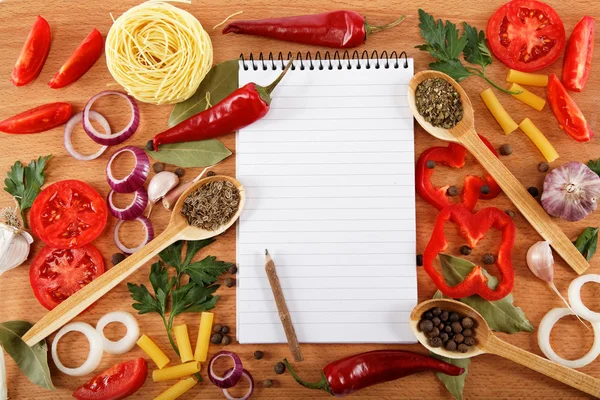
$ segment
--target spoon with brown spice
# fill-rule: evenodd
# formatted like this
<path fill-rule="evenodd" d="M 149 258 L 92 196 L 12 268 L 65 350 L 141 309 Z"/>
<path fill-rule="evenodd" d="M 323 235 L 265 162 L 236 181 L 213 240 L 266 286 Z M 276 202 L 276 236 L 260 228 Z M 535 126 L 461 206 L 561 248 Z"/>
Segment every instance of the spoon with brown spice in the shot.
<path fill-rule="evenodd" d="M 422 345 L 435 354 L 452 359 L 462 359 L 484 354 L 494 354 L 536 371 L 551 378 L 596 397 L 600 397 L 600 380 L 570 368 L 563 366 L 505 342 L 494 335 L 484 318 L 473 308 L 461 302 L 448 299 L 433 299 L 418 304 L 413 310 L 410 317 L 410 326 L 417 339 Z M 448 311 L 457 313 L 464 317 L 470 317 L 474 322 L 473 334 L 475 339 L 475 344 L 468 348 L 468 352 L 462 353 L 447 350 L 443 347 L 434 347 L 429 344 L 427 335 L 418 328 L 419 323 L 426 312 L 436 307 Z"/>
<path fill-rule="evenodd" d="M 522 214 L 543 238 L 548 241 L 557 253 L 579 274 L 583 273 L 591 266 L 569 239 L 525 188 L 504 165 L 485 145 L 479 138 L 475 130 L 474 121 L 474 112 L 469 97 L 458 83 L 446 74 L 436 71 L 423 71 L 416 74 L 409 82 L 408 101 L 413 114 L 418 123 L 430 134 L 441 140 L 460 143 L 472 154 L 494 179 Z M 453 127 L 449 128 L 436 127 L 429 122 L 420 114 L 417 106 L 415 93 L 420 83 L 438 78 L 444 80 L 451 84 L 458 94 L 462 103 L 462 116 L 454 121 Z"/>
<path fill-rule="evenodd" d="M 203 240 L 219 235 L 232 226 L 239 217 L 245 204 L 245 190 L 239 181 L 234 178 L 225 176 L 214 176 L 199 180 L 182 194 L 173 209 L 169 224 L 163 232 L 145 246 L 115 266 L 111 268 L 50 311 L 40 320 L 24 335 L 23 340 L 30 346 L 34 345 L 51 334 L 75 317 L 137 270 L 162 250 L 171 244 L 179 240 Z M 188 220 L 194 222 L 193 218 L 202 218 L 193 203 L 203 201 L 198 194 L 204 187 L 219 182 L 223 182 L 221 190 L 230 189 L 223 197 L 234 197 L 237 201 L 237 209 L 227 213 L 226 218 L 221 214 L 209 215 L 208 218 L 214 218 L 217 223 L 214 230 L 204 229 L 191 225 Z M 202 222 L 193 224 L 202 226 Z M 220 188 L 214 188 L 215 192 Z"/>

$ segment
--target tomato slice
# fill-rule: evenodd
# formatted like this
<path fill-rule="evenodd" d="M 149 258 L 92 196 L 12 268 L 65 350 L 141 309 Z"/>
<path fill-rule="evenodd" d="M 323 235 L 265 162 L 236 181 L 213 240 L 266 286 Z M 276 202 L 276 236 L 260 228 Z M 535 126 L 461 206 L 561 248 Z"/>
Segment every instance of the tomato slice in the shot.
<path fill-rule="evenodd" d="M 79 249 L 58 249 L 47 246 L 40 251 L 32 263 L 30 269 L 30 283 L 36 297 L 42 306 L 51 310 L 100 275 L 105 272 L 104 262 L 100 253 L 93 245 L 89 244 Z"/>
<path fill-rule="evenodd" d="M 39 194 L 31 207 L 30 220 L 33 233 L 48 245 L 60 249 L 81 247 L 91 242 L 99 236 L 107 223 L 108 211 L 104 200 L 96 190 L 86 183 L 78 180 L 65 180 L 50 185 Z"/>
<path fill-rule="evenodd" d="M 580 92 L 582 91 L 589 77 L 591 66 L 592 56 L 594 45 L 594 19 L 588 16 L 584 16 L 575 27 L 567 44 L 563 65 L 562 80 L 565 87 L 569 90 Z"/>
<path fill-rule="evenodd" d="M 17 134 L 23 134 L 38 133 L 52 129 L 65 123 L 70 119 L 72 112 L 72 106 L 68 103 L 58 102 L 40 106 L 16 115 L 0 122 L 0 131 L 7 133 Z"/>
<path fill-rule="evenodd" d="M 552 64 L 560 55 L 565 44 L 565 31 L 563 23 L 554 9 L 545 3 L 535 0 L 514 0 L 503 5 L 493 14 L 488 23 L 487 34 L 490 49 L 502 63 L 513 69 L 529 72 L 539 70 Z"/>
<path fill-rule="evenodd" d="M 147 375 L 147 364 L 143 357 L 138 359 L 118 364 L 99 374 L 77 389 L 73 394 L 74 398 L 80 400 L 120 400 L 132 395 L 144 385 Z"/>
<path fill-rule="evenodd" d="M 565 130 L 568 135 L 577 141 L 584 142 L 591 140 L 593 136 L 593 133 L 590 126 L 586 120 L 583 114 L 575 102 L 570 96 L 556 75 L 552 74 L 549 79 L 548 88 L 548 101 L 555 117 L 558 122 L 560 129 Z"/>
<path fill-rule="evenodd" d="M 51 41 L 51 31 L 48 22 L 42 17 L 38 15 L 34 24 L 27 38 L 11 75 L 11 82 L 17 86 L 23 86 L 33 81 L 38 76 L 42 69 L 49 53 Z"/>
<path fill-rule="evenodd" d="M 94 28 L 60 69 L 54 77 L 48 84 L 52 88 L 57 89 L 68 85 L 76 81 L 84 75 L 94 64 L 100 57 L 102 53 L 104 45 L 104 40 L 100 32 Z"/>

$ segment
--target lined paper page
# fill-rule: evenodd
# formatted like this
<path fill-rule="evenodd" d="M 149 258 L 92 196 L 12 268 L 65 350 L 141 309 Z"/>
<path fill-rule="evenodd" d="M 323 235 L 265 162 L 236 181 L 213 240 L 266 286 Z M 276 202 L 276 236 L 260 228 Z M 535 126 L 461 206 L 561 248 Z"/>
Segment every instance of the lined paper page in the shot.
<path fill-rule="evenodd" d="M 237 133 L 237 177 L 246 189 L 247 201 L 238 225 L 237 240 L 237 338 L 240 343 L 282 343 L 286 341 L 264 266 L 266 248 L 273 257 L 285 297 L 299 341 L 307 343 L 395 343 L 416 341 L 408 325 L 410 312 L 417 303 L 413 119 L 407 103 L 408 82 L 413 75 L 413 60 L 409 59 L 409 68 L 383 68 L 386 60 L 380 60 L 381 68 L 373 68 L 377 61 L 371 60 L 368 70 L 366 60 L 353 60 L 349 69 L 345 60 L 340 71 L 335 60 L 334 70 L 310 68 L 310 64 L 297 61 L 272 94 L 271 110 L 264 119 Z M 239 68 L 239 86 L 252 82 L 267 86 L 281 72 L 281 68 L 264 70 L 259 62 L 258 70 Z"/>

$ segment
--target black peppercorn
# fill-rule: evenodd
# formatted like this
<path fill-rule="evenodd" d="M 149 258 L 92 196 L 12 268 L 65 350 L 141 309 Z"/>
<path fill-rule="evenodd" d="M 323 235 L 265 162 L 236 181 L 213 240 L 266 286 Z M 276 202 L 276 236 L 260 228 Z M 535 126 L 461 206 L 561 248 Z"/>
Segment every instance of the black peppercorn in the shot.
<path fill-rule="evenodd" d="M 445 326 L 444 331 L 449 334 L 452 332 L 452 329 L 450 325 L 446 325 L 448 326 Z"/>
<path fill-rule="evenodd" d="M 472 249 L 468 246 L 465 245 L 461 246 L 459 250 L 461 255 L 470 255 L 472 251 Z"/>
<path fill-rule="evenodd" d="M 505 212 L 510 218 L 514 219 L 515 217 L 516 216 L 514 211 L 510 210 L 506 210 Z"/>
<path fill-rule="evenodd" d="M 440 331 L 443 331 L 445 327 L 445 324 L 443 323 L 441 323 L 437 326 Z"/>
<path fill-rule="evenodd" d="M 227 326 L 223 326 L 220 331 L 220 333 L 224 334 L 228 334 L 230 332 L 230 328 Z"/>
<path fill-rule="evenodd" d="M 217 333 L 220 333 L 222 328 L 222 325 L 220 324 L 215 324 L 213 327 L 213 331 Z"/>
<path fill-rule="evenodd" d="M 221 344 L 224 345 L 229 345 L 231 342 L 231 337 L 226 335 L 222 337 Z"/>
<path fill-rule="evenodd" d="M 444 343 L 446 343 L 449 339 L 449 335 L 447 333 L 443 332 L 444 333 L 441 333 L 439 337 L 442 341 Z"/>
<path fill-rule="evenodd" d="M 228 270 L 229 273 L 232 274 L 236 274 L 237 272 L 237 267 L 236 265 L 232 265 Z"/>
<path fill-rule="evenodd" d="M 424 319 L 431 320 L 433 317 L 433 315 L 431 311 L 428 311 L 424 313 L 423 318 Z"/>
<path fill-rule="evenodd" d="M 457 343 L 452 340 L 448 340 L 450 341 L 446 342 L 445 347 L 448 351 L 455 351 L 457 348 Z"/>
<path fill-rule="evenodd" d="M 442 346 L 443 342 L 441 338 L 439 337 L 434 337 L 429 339 L 429 345 L 435 348 L 440 347 Z"/>
<path fill-rule="evenodd" d="M 419 328 L 422 332 L 427 333 L 432 331 L 434 327 L 433 322 L 430 320 L 422 320 L 419 325 Z"/>
<path fill-rule="evenodd" d="M 537 197 L 539 194 L 539 190 L 535 187 L 529 187 L 527 190 L 533 197 Z"/>
<path fill-rule="evenodd" d="M 440 332 L 438 328 L 436 327 L 434 327 L 431 331 L 427 333 L 427 336 L 432 338 L 440 335 Z"/>
<path fill-rule="evenodd" d="M 160 162 L 157 162 L 153 164 L 153 168 L 152 166 L 154 172 L 157 173 L 164 171 L 165 167 L 165 165 L 164 164 Z"/>
<path fill-rule="evenodd" d="M 223 337 L 220 333 L 216 333 L 212 335 L 210 340 L 212 344 L 220 344 L 223 338 Z"/>
<path fill-rule="evenodd" d="M 490 192 L 490 187 L 488 185 L 484 185 L 480 188 L 480 192 L 485 195 L 489 194 Z"/>
<path fill-rule="evenodd" d="M 263 381 L 263 385 L 265 388 L 269 388 L 272 387 L 273 383 L 272 380 L 268 379 L 267 379 Z"/>
<path fill-rule="evenodd" d="M 146 144 L 146 146 L 145 146 L 148 151 L 154 151 L 154 147 L 153 140 L 149 140 Z"/>
<path fill-rule="evenodd" d="M 224 281 L 224 285 L 229 288 L 235 286 L 235 279 L 231 278 L 226 278 Z"/>
<path fill-rule="evenodd" d="M 465 328 L 472 328 L 474 324 L 474 323 L 473 319 L 469 317 L 464 317 L 461 322 L 464 329 Z"/>
<path fill-rule="evenodd" d="M 416 262 L 417 266 L 423 266 L 423 256 L 422 254 L 418 254 L 416 257 Z"/>
<path fill-rule="evenodd" d="M 207 177 L 211 177 L 216 176 L 216 173 L 213 171 L 208 171 L 207 173 Z"/>
<path fill-rule="evenodd" d="M 465 338 L 464 337 L 461 333 L 458 333 L 454 335 L 453 340 L 458 344 L 462 343 L 463 342 Z"/>
<path fill-rule="evenodd" d="M 447 189 L 446 195 L 451 196 L 451 197 L 456 196 L 459 194 L 459 191 L 457 187 L 453 185 Z"/>
<path fill-rule="evenodd" d="M 126 257 L 124 254 L 120 253 L 116 253 L 112 255 L 111 260 L 113 266 L 118 264 L 127 258 Z"/>
<path fill-rule="evenodd" d="M 462 332 L 462 324 L 461 326 L 460 322 L 456 321 L 457 322 L 453 322 L 451 326 L 453 332 L 458 333 Z"/>
<path fill-rule="evenodd" d="M 177 176 L 181 178 L 182 177 L 185 175 L 185 170 L 181 168 L 177 168 L 174 172 Z"/>
<path fill-rule="evenodd" d="M 473 336 L 473 332 L 472 329 L 468 328 L 466 329 L 464 329 L 462 333 L 464 337 L 469 337 Z"/>
<path fill-rule="evenodd" d="M 254 352 L 254 358 L 257 360 L 259 360 L 263 358 L 264 354 L 262 351 L 258 350 Z"/>
<path fill-rule="evenodd" d="M 504 155 L 508 155 L 512 154 L 513 150 L 511 145 L 509 144 L 504 144 L 500 147 L 499 152 L 500 154 Z"/>
<path fill-rule="evenodd" d="M 442 321 L 438 318 L 440 317 L 433 317 L 432 320 L 431 320 L 434 325 L 435 326 L 439 326 L 441 322 Z"/>
<path fill-rule="evenodd" d="M 439 316 L 442 312 L 442 310 L 438 307 L 436 307 L 431 310 L 431 311 L 434 316 Z"/>
<path fill-rule="evenodd" d="M 538 168 L 537 166 L 538 171 L 543 173 L 548 171 L 549 169 L 549 164 L 546 162 L 540 162 L 542 163 L 538 164 Z"/>
<path fill-rule="evenodd" d="M 441 321 L 447 321 L 449 318 L 449 312 L 445 310 L 443 310 L 439 317 L 440 317 Z"/>
<path fill-rule="evenodd" d="M 459 321 L 460 317 L 460 315 L 459 314 L 455 312 L 451 312 L 449 317 L 449 321 L 452 322 L 454 322 Z"/>
<path fill-rule="evenodd" d="M 278 362 L 274 367 L 274 372 L 277 374 L 282 374 L 285 372 L 286 368 L 285 364 L 282 362 Z"/>
<path fill-rule="evenodd" d="M 466 337 L 463 343 L 468 346 L 471 346 L 475 344 L 475 339 L 472 337 Z"/>
<path fill-rule="evenodd" d="M 458 351 L 462 353 L 466 353 L 468 351 L 469 347 L 467 345 L 463 344 L 459 344 L 458 347 Z"/>
<path fill-rule="evenodd" d="M 436 168 L 435 167 L 435 162 L 432 160 L 428 160 L 426 163 L 426 167 L 430 169 Z"/>
<path fill-rule="evenodd" d="M 487 253 L 483 255 L 483 263 L 489 265 L 493 264 L 495 262 L 495 258 L 494 255 L 490 254 L 491 253 Z"/>

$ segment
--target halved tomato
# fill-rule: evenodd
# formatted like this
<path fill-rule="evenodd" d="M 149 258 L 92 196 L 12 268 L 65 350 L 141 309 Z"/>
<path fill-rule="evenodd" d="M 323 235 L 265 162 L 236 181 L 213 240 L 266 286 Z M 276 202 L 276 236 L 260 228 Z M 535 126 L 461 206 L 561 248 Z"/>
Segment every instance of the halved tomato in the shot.
<path fill-rule="evenodd" d="M 73 397 L 79 400 L 119 400 L 130 396 L 138 390 L 145 382 L 147 374 L 147 363 L 142 357 L 135 360 L 118 364 L 96 376 L 80 387 L 73 393 Z"/>
<path fill-rule="evenodd" d="M 585 142 L 592 139 L 593 133 L 589 124 L 581 111 L 575 102 L 570 96 L 561 82 L 554 73 L 549 78 L 547 90 L 547 98 L 552 111 L 559 125 L 559 128 L 563 130 L 571 137 L 575 140 L 581 142 Z"/>
<path fill-rule="evenodd" d="M 78 180 L 65 180 L 50 185 L 39 194 L 31 207 L 30 220 L 32 231 L 37 236 L 46 244 L 55 248 L 76 248 L 86 245 L 98 237 L 102 232 L 107 222 L 108 210 L 105 201 L 96 190 L 86 183 Z"/>
<path fill-rule="evenodd" d="M 502 63 L 513 69 L 529 72 L 539 70 L 548 66 L 558 59 L 565 45 L 565 31 L 563 23 L 554 9 L 545 3 L 535 0 L 514 0 L 503 5 L 493 14 L 488 23 L 487 34 L 490 49 Z"/>
<path fill-rule="evenodd" d="M 92 244 L 76 249 L 58 249 L 47 246 L 42 248 L 32 263 L 30 269 L 30 283 L 36 297 L 42 306 L 51 310 L 100 275 L 105 272 L 104 262 L 100 253 Z"/>

